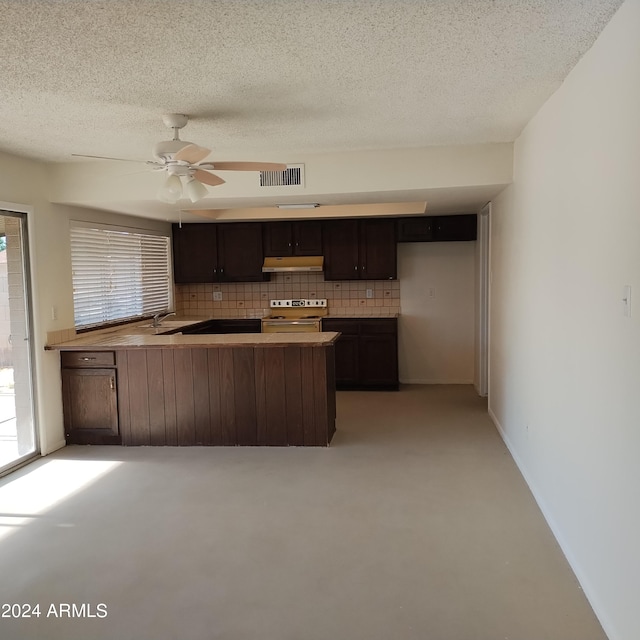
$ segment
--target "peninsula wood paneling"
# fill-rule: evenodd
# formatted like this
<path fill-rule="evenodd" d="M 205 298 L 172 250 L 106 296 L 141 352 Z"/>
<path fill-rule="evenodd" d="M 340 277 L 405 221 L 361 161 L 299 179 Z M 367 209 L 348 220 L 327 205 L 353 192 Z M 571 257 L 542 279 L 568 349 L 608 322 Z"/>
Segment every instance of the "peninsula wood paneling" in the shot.
<path fill-rule="evenodd" d="M 314 446 L 316 443 L 316 426 L 315 403 L 314 399 L 316 391 L 314 382 L 313 371 L 313 354 L 311 349 L 303 349 L 301 352 L 301 370 L 306 374 L 301 378 L 302 404 L 303 436 L 303 442 L 305 446 Z M 320 420 L 319 415 L 316 419 Z"/>
<path fill-rule="evenodd" d="M 286 409 L 284 348 L 273 348 L 265 351 L 265 374 L 267 443 L 275 445 L 287 445 L 287 418 Z"/>
<path fill-rule="evenodd" d="M 216 430 L 220 433 L 220 444 L 225 445 L 234 445 L 236 441 L 235 393 L 234 380 L 234 366 L 233 349 L 229 348 L 219 349 L 220 367 L 219 371 L 221 407 L 220 423 L 216 426 Z"/>
<path fill-rule="evenodd" d="M 174 350 L 161 350 L 162 358 L 163 392 L 164 418 L 165 445 L 174 446 L 178 445 L 177 424 L 177 407 L 176 396 L 175 373 Z M 163 444 L 161 441 L 156 444 Z"/>
<path fill-rule="evenodd" d="M 194 408 L 194 419 L 195 445 L 211 445 L 211 424 L 209 400 L 209 364 L 206 350 L 200 349 L 193 349 L 192 354 L 193 388 Z"/>
<path fill-rule="evenodd" d="M 256 414 L 256 425 L 257 429 L 256 436 L 256 443 L 259 445 L 267 445 L 267 426 L 266 409 L 267 405 L 266 396 L 266 388 L 265 349 L 256 349 L 254 358 L 255 368 Z"/>
<path fill-rule="evenodd" d="M 117 365 L 119 380 L 119 410 L 123 445 L 220 445 L 327 446 L 335 429 L 335 403 L 333 361 L 333 347 L 307 348 L 296 346 L 274 347 L 232 347 L 231 348 L 135 349 L 117 351 Z"/>
<path fill-rule="evenodd" d="M 233 356 L 233 391 L 235 415 L 236 435 L 235 441 L 228 444 L 249 445 L 257 445 L 255 381 L 254 348 L 236 348 L 232 350 Z"/>
<path fill-rule="evenodd" d="M 221 379 L 219 349 L 208 349 L 207 352 L 209 374 L 208 379 L 209 390 L 208 391 L 210 429 L 210 444 L 215 445 L 224 445 L 220 426 L 222 418 L 220 379 Z"/>
<path fill-rule="evenodd" d="M 148 379 L 148 397 L 153 399 L 163 397 L 164 393 L 164 370 L 161 350 L 146 351 Z M 167 442 L 166 425 L 165 402 L 149 402 L 149 445 L 162 445 Z"/>
<path fill-rule="evenodd" d="M 175 389 L 178 445 L 187 446 L 196 445 L 195 428 L 194 385 L 192 362 L 192 349 L 179 349 L 174 352 Z"/>
<path fill-rule="evenodd" d="M 301 349 L 299 348 L 291 347 L 283 350 L 284 354 L 284 392 L 286 404 L 286 421 L 287 441 L 289 445 L 300 446 L 304 445 L 303 413 L 302 408 L 302 388 Z"/>
<path fill-rule="evenodd" d="M 116 354 L 116 367 L 118 379 L 118 414 L 120 431 L 123 445 L 131 444 L 132 437 L 131 432 L 129 392 L 129 384 L 128 351 L 119 350 L 115 352 Z"/>

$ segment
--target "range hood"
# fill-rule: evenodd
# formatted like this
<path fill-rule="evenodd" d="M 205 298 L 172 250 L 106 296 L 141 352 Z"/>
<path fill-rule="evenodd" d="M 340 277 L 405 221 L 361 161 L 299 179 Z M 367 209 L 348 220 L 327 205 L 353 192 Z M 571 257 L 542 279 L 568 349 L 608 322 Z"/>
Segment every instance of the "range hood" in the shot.
<path fill-rule="evenodd" d="M 321 272 L 323 269 L 323 264 L 324 260 L 323 256 L 299 256 L 295 257 L 266 257 L 261 271 L 267 273 L 280 272 Z"/>

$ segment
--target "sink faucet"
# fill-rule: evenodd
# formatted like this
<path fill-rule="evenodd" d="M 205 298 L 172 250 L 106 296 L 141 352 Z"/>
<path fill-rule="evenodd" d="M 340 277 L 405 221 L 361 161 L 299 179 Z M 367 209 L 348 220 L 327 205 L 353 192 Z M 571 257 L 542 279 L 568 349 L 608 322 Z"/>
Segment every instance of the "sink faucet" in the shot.
<path fill-rule="evenodd" d="M 168 317 L 177 314 L 174 312 L 169 312 L 165 314 L 159 313 L 155 314 L 153 318 L 153 322 L 152 326 L 155 327 L 159 327 L 164 320 Z"/>

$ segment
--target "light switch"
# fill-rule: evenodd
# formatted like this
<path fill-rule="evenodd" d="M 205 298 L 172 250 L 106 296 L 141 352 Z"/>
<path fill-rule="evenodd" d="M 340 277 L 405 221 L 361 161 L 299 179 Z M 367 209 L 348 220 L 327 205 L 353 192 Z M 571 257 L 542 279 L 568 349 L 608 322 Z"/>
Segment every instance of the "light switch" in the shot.
<path fill-rule="evenodd" d="M 626 284 L 623 288 L 623 294 L 622 298 L 623 304 L 623 315 L 626 317 L 631 317 L 631 286 Z"/>

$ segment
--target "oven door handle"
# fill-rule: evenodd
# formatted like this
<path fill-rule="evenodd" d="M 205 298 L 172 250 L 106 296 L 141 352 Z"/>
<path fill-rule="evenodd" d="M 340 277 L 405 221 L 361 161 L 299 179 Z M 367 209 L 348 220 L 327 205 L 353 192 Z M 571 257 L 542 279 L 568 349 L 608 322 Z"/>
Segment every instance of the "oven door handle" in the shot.
<path fill-rule="evenodd" d="M 276 326 L 299 325 L 314 325 L 319 322 L 316 320 L 302 320 L 280 321 L 269 321 L 263 320 L 263 324 L 267 326 Z"/>

